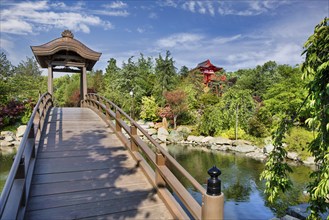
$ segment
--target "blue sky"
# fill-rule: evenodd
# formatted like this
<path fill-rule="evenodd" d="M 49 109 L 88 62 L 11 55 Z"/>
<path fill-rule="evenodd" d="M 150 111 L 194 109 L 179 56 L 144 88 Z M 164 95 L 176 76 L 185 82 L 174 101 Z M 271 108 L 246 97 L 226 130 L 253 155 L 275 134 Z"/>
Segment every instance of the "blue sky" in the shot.
<path fill-rule="evenodd" d="M 138 57 L 140 53 L 155 58 L 160 54 L 165 55 L 166 51 L 170 51 L 178 69 L 184 65 L 192 69 L 200 62 L 209 59 L 216 65 L 222 67 L 228 71 L 235 71 L 242 68 L 252 68 L 268 61 L 273 60 L 280 64 L 296 65 L 303 61 L 301 54 L 303 44 L 313 32 L 314 26 L 322 20 L 325 16 L 329 16 L 329 0 L 255 0 L 181 1 L 177 0 L 155 1 L 150 0 L 110 1 L 99 0 L 79 1 L 24 1 L 0 0 L 1 11 L 0 28 L 1 34 L 0 39 L 1 51 L 5 52 L 9 60 L 15 65 L 29 57 L 33 56 L 30 46 L 41 45 L 61 36 L 61 32 L 65 29 L 71 30 L 76 38 L 95 51 L 103 53 L 100 60 L 93 68 L 105 70 L 109 58 L 115 58 L 119 66 L 131 56 Z"/>

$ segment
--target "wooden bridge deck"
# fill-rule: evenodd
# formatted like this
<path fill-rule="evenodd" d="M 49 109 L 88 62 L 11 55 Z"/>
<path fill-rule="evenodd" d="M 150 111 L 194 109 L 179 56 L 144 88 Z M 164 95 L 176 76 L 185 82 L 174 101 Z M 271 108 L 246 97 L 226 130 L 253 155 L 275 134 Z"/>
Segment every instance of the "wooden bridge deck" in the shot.
<path fill-rule="evenodd" d="M 113 131 L 91 110 L 86 108 L 52 108 L 46 130 L 43 136 L 39 149 L 32 181 L 30 196 L 28 202 L 25 217 L 27 219 L 168 219 L 172 218 L 170 213 L 142 172 L 137 163 L 130 155 Z"/>

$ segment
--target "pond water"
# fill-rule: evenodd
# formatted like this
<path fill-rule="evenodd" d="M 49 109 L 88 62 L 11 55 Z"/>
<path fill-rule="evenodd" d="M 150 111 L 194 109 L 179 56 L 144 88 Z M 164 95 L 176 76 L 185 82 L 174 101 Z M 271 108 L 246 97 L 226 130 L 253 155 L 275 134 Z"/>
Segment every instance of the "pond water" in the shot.
<path fill-rule="evenodd" d="M 11 166 L 13 162 L 13 160 L 14 154 L 5 155 L 1 155 L 0 153 L 0 193 L 1 193 L 4 186 L 5 182 L 10 170 Z"/>
<path fill-rule="evenodd" d="M 309 175 L 312 170 L 308 167 L 304 166 L 292 166 L 294 173 L 290 176 L 294 184 L 293 189 L 282 194 L 276 203 L 271 205 L 267 202 L 263 193 L 265 186 L 265 182 L 259 180 L 260 174 L 264 168 L 264 163 L 241 155 L 231 153 L 207 151 L 190 147 L 178 145 L 167 146 L 170 153 L 199 183 L 206 187 L 206 181 L 209 177 L 207 173 L 208 169 L 215 165 L 223 172 L 220 176 L 222 187 L 225 196 L 224 213 L 225 219 L 270 219 L 276 216 L 281 216 L 285 215 L 285 211 L 288 206 L 306 202 L 307 198 L 303 194 L 307 184 Z M 201 204 L 202 199 L 201 194 L 194 190 L 191 185 L 186 180 L 181 179 L 186 188 L 190 191 L 193 197 Z M 178 178 L 180 176 L 175 174 Z"/>

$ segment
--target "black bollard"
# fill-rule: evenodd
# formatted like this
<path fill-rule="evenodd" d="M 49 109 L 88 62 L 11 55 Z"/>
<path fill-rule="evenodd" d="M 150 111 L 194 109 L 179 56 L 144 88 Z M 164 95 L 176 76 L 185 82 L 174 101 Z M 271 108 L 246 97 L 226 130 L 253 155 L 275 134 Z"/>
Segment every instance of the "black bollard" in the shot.
<path fill-rule="evenodd" d="M 221 180 L 217 178 L 221 173 L 221 171 L 215 166 L 214 166 L 208 170 L 208 175 L 209 173 L 210 177 L 207 182 L 207 194 L 213 196 L 217 196 L 221 194 Z"/>

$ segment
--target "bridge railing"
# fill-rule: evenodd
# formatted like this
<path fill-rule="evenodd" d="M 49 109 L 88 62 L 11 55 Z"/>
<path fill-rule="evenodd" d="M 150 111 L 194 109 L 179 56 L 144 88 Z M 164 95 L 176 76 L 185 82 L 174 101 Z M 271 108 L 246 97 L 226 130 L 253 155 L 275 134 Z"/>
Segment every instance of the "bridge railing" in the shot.
<path fill-rule="evenodd" d="M 96 94 L 87 94 L 85 98 L 81 103 L 81 107 L 88 107 L 92 109 L 114 130 L 120 139 L 130 151 L 131 155 L 139 162 L 139 165 L 150 181 L 157 189 L 158 193 L 174 216 L 179 219 L 189 219 L 190 217 L 178 203 L 171 194 L 168 189 L 169 188 L 176 194 L 192 216 L 196 219 L 223 219 L 223 204 L 224 198 L 221 192 L 215 196 L 207 191 L 157 142 L 135 121 L 119 107 L 109 100 Z M 180 176 L 189 181 L 194 188 L 202 194 L 202 206 L 198 203 L 168 167 L 178 172 Z M 153 147 L 153 151 L 149 146 L 137 133 L 144 135 L 148 141 Z M 217 180 L 219 174 L 215 174 Z"/>
<path fill-rule="evenodd" d="M 0 197 L 0 219 L 21 219 L 24 217 L 25 207 L 28 198 L 36 156 L 36 152 L 40 141 L 41 133 L 44 127 L 46 118 L 47 118 L 49 111 L 48 111 L 53 105 L 52 96 L 48 93 L 44 93 L 39 99 L 33 111 L 15 157 L 12 166 Z"/>

